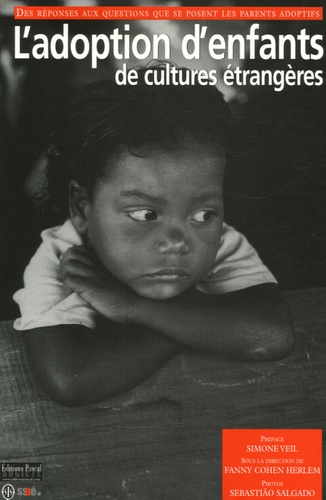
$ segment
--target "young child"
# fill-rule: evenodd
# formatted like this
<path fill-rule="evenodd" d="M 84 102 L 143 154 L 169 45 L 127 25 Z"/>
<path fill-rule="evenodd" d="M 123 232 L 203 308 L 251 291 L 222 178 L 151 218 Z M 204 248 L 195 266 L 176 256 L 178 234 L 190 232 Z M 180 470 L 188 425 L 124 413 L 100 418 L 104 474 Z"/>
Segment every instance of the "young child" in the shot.
<path fill-rule="evenodd" d="M 13 296 L 20 307 L 22 317 L 15 322 L 15 329 L 23 330 L 32 364 L 40 381 L 49 395 L 60 403 L 74 405 L 97 402 L 132 388 L 157 370 L 169 359 L 187 346 L 242 360 L 274 360 L 288 355 L 294 346 L 285 308 L 274 277 L 262 263 L 257 254 L 244 237 L 223 222 L 223 176 L 227 135 L 229 131 L 229 108 L 215 86 L 191 85 L 150 86 L 144 83 L 145 68 L 138 71 L 138 85 L 119 86 L 110 81 L 94 83 L 85 88 L 72 104 L 63 125 L 54 136 L 49 152 L 48 174 L 50 197 L 56 211 L 65 223 L 42 232 L 43 242 L 25 271 L 25 287 Z M 163 71 L 164 67 L 157 66 L 154 71 Z"/>

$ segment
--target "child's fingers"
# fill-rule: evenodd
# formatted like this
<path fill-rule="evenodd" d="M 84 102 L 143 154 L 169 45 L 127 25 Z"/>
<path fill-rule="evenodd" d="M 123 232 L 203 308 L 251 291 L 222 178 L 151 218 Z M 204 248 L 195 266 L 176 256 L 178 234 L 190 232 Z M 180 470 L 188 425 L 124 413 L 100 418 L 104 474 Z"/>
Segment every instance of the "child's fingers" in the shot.
<path fill-rule="evenodd" d="M 87 278 L 82 277 L 78 276 L 72 276 L 68 275 L 63 282 L 63 287 L 66 292 L 67 293 L 72 294 L 70 293 L 76 292 L 80 294 L 80 295 L 87 290 Z"/>
<path fill-rule="evenodd" d="M 83 262 L 76 260 L 70 259 L 60 265 L 59 274 L 62 281 L 63 281 L 69 276 L 77 276 L 94 279 L 94 280 L 98 278 L 98 274 L 95 268 L 88 265 Z"/>
<path fill-rule="evenodd" d="M 77 275 L 68 275 L 63 285 L 66 290 L 70 290 L 76 292 L 88 302 L 91 303 L 96 302 L 96 296 L 98 295 L 99 291 L 104 289 L 99 283 L 97 283 L 93 280 L 83 276 Z"/>
<path fill-rule="evenodd" d="M 72 260 L 79 261 L 91 267 L 95 267 L 95 265 L 93 261 L 87 253 L 85 248 L 83 247 L 71 247 L 65 252 L 63 254 L 60 261 L 60 265 L 65 265 L 68 261 Z"/>
<path fill-rule="evenodd" d="M 130 294 L 123 290 L 118 290 L 113 286 L 102 279 L 96 280 L 81 276 L 68 276 L 64 283 L 64 287 L 67 289 L 77 293 L 87 302 L 102 315 L 107 318 L 117 322 L 128 322 L 131 316 Z"/>
<path fill-rule="evenodd" d="M 80 292 L 88 288 L 87 283 L 88 285 L 88 281 L 86 277 L 73 275 L 68 275 L 64 282 L 64 287 L 68 288 L 76 292 Z"/>
<path fill-rule="evenodd" d="M 80 262 L 96 271 L 97 274 L 107 279 L 109 275 L 105 267 L 101 263 L 97 257 L 90 255 L 87 249 L 83 246 L 75 246 L 68 249 L 62 256 L 60 262 L 60 268 L 65 269 L 66 263 L 72 261 Z"/>

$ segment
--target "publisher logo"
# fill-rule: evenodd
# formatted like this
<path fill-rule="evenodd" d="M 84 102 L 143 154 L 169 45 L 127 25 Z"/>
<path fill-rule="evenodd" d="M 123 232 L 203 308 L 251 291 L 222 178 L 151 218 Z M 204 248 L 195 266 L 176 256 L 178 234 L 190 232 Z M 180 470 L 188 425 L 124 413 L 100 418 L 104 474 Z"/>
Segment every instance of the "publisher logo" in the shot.
<path fill-rule="evenodd" d="M 1 462 L 0 477 L 1 481 L 13 481 L 22 480 L 43 481 L 43 463 L 17 462 Z"/>
<path fill-rule="evenodd" d="M 17 496 L 30 497 L 41 496 L 42 494 L 40 490 L 39 492 L 35 486 L 31 486 L 33 487 L 26 487 L 22 488 L 22 487 L 17 488 Z"/>
<path fill-rule="evenodd" d="M 6 484 L 2 487 L 1 491 L 2 497 L 6 500 L 10 500 L 14 498 L 15 492 L 15 488 L 10 484 Z"/>

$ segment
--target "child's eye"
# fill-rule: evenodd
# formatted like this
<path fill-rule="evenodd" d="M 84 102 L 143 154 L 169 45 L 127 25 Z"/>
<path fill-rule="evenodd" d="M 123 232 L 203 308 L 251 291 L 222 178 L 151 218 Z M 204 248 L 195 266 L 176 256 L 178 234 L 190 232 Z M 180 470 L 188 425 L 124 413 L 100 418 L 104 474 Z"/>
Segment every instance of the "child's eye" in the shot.
<path fill-rule="evenodd" d="M 139 210 L 135 210 L 127 213 L 133 219 L 140 221 L 153 221 L 157 219 L 157 213 L 154 211 L 146 209 L 143 209 Z"/>
<path fill-rule="evenodd" d="M 196 222 L 202 223 L 210 221 L 215 214 L 212 210 L 202 210 L 196 213 L 192 216 L 192 220 L 193 220 Z"/>

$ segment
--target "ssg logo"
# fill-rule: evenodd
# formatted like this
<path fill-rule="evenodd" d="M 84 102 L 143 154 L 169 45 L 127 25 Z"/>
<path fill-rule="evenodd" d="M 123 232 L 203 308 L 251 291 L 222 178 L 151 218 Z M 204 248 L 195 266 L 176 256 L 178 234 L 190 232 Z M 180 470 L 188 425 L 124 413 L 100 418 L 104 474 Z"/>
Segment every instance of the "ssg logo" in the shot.
<path fill-rule="evenodd" d="M 1 491 L 2 497 L 6 500 L 11 500 L 14 498 L 15 492 L 15 488 L 10 484 L 6 484 L 2 487 Z"/>

